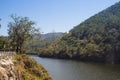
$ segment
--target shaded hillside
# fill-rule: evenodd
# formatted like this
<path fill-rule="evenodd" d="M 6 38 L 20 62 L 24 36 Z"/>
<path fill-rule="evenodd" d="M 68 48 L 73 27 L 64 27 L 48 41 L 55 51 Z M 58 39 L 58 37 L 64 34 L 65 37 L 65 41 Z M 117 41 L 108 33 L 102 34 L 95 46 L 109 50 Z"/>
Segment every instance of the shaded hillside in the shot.
<path fill-rule="evenodd" d="M 65 35 L 61 38 L 57 40 L 56 41 L 56 42 L 51 45 L 47 48 L 42 48 L 40 54 L 40 56 L 54 57 L 61 58 L 71 58 L 83 60 L 88 61 L 106 62 L 106 61 L 114 63 L 115 62 L 120 62 L 120 26 L 120 2 L 112 6 L 93 16 L 88 19 L 71 30 L 70 31 L 69 33 Z"/>

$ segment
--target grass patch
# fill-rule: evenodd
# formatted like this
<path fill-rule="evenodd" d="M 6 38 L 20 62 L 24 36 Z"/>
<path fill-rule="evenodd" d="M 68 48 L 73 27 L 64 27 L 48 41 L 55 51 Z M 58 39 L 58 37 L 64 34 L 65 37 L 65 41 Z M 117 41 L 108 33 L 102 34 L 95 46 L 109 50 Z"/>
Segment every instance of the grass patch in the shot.
<path fill-rule="evenodd" d="M 48 73 L 42 65 L 37 63 L 34 59 L 30 58 L 28 55 L 24 54 L 15 54 L 14 56 L 15 70 L 17 74 L 21 79 L 22 80 L 52 80 Z"/>

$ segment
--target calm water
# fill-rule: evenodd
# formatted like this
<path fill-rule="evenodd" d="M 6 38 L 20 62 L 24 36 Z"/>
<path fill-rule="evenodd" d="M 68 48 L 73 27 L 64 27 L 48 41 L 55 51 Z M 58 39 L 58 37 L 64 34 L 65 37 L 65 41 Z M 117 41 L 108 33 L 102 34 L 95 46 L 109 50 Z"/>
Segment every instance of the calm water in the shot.
<path fill-rule="evenodd" d="M 46 58 L 42 58 L 35 56 L 30 56 L 33 58 L 39 63 L 41 63 L 47 70 L 53 79 L 54 80 L 120 80 L 120 65 L 112 65 L 102 64 L 98 63 L 100 64 L 91 63 L 81 62 L 80 61 L 66 60 L 52 59 Z"/>

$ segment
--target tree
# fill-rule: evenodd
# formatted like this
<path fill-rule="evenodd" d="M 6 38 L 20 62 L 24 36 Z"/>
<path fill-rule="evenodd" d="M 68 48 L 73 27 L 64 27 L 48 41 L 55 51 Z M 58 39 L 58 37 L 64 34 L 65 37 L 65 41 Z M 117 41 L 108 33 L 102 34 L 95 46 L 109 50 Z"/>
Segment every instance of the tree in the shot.
<path fill-rule="evenodd" d="M 16 53 L 22 53 L 23 51 L 23 46 L 26 40 L 30 39 L 32 37 L 32 33 L 33 34 L 37 32 L 39 31 L 36 29 L 34 29 L 36 28 L 32 26 L 36 24 L 32 21 L 28 19 L 30 18 L 26 17 L 18 17 L 15 15 L 11 15 L 11 17 L 13 21 L 8 23 L 8 35 L 9 33 L 10 42 L 12 46 L 13 49 L 15 49 Z"/>

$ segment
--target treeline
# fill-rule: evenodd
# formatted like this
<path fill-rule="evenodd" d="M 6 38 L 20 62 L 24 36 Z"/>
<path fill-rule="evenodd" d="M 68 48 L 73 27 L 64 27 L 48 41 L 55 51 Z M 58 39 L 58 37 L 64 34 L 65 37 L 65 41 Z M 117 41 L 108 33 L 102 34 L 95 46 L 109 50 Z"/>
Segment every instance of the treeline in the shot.
<path fill-rule="evenodd" d="M 49 57 L 60 58 L 70 58 L 82 60 L 87 61 L 91 61 L 104 62 L 119 63 L 120 61 L 120 2 L 112 6 L 93 16 L 88 19 L 82 23 L 78 25 L 74 28 L 67 34 L 66 34 L 62 37 L 56 40 L 55 43 L 54 43 L 46 48 L 42 48 L 41 47 L 39 56 Z"/>

